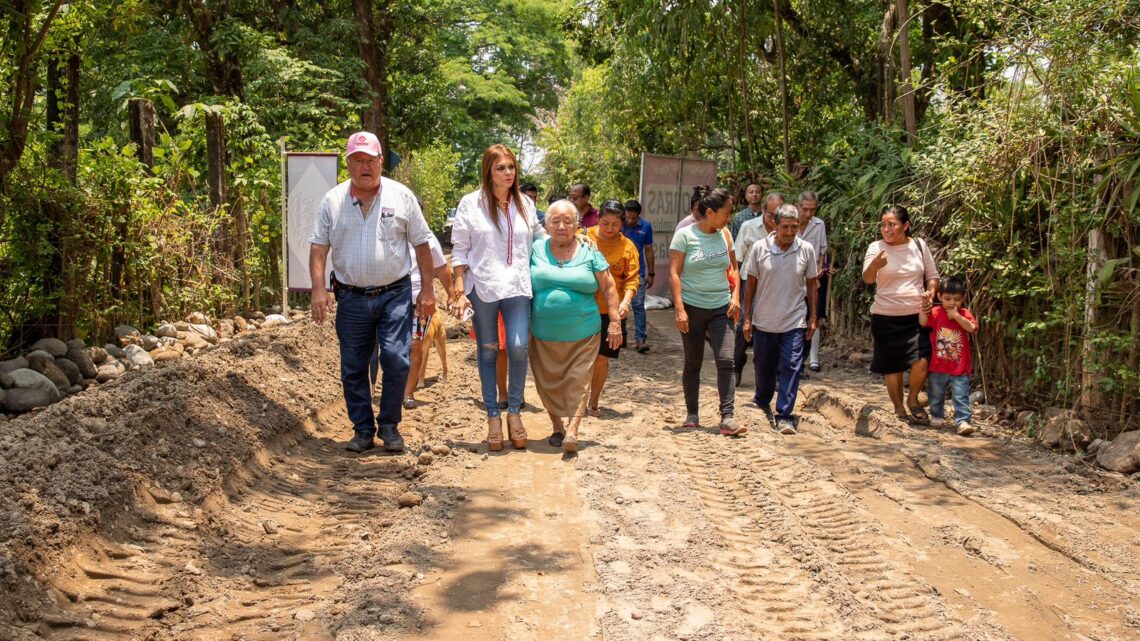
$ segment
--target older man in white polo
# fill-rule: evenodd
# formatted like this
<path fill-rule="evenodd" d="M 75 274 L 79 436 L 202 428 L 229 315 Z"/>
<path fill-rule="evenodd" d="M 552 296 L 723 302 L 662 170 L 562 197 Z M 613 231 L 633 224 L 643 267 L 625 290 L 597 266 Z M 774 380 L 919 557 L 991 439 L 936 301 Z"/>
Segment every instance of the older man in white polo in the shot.
<path fill-rule="evenodd" d="M 338 302 L 335 325 L 340 344 L 341 376 L 347 409 L 356 434 L 345 449 L 360 453 L 373 448 L 377 426 L 386 451 L 401 452 L 405 446 L 399 431 L 402 395 L 409 373 L 413 313 L 424 318 L 434 312 L 436 305 L 432 286 L 422 288 L 413 306 L 410 271 L 418 268 L 430 283 L 432 260 L 428 242 L 431 233 L 414 194 L 406 186 L 382 176 L 382 151 L 378 139 L 370 132 L 358 132 L 349 136 L 346 155 L 350 179 L 330 190 L 322 199 L 310 239 L 310 270 L 312 285 L 312 319 L 320 325 L 332 311 L 332 303 L 324 287 L 326 258 L 331 254 L 333 292 Z M 373 362 L 378 350 L 382 376 L 378 418 L 372 410 Z M 414 262 L 408 247 L 414 247 Z"/>

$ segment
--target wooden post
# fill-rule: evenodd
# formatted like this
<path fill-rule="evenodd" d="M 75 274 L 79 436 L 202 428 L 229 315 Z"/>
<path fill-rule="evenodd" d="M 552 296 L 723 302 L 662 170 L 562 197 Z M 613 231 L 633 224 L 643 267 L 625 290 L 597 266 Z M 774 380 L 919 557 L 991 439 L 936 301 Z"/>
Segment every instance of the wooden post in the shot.
<path fill-rule="evenodd" d="M 285 137 L 278 140 L 280 148 L 281 181 L 280 210 L 281 222 L 280 226 L 281 232 L 281 251 L 280 262 L 281 284 L 281 303 L 282 313 L 288 317 L 289 304 L 288 299 L 289 290 L 288 277 L 287 206 L 288 182 L 287 150 Z"/>
<path fill-rule="evenodd" d="M 1086 290 L 1084 321 L 1082 336 L 1081 371 L 1081 405 L 1088 408 L 1102 407 L 1104 400 L 1102 394 L 1096 389 L 1099 373 L 1095 371 L 1089 363 L 1096 360 L 1094 356 L 1096 348 L 1092 342 L 1092 336 L 1099 319 L 1099 298 L 1100 286 L 1099 273 L 1107 260 L 1107 255 L 1103 232 L 1098 226 L 1089 231 L 1087 251 Z"/>
<path fill-rule="evenodd" d="M 911 82 L 911 65 L 909 41 L 909 18 L 907 0 L 897 0 L 897 18 L 899 26 L 900 58 L 900 73 L 902 81 L 904 116 L 908 145 L 913 145 L 917 140 L 917 132 L 914 89 Z"/>
<path fill-rule="evenodd" d="M 153 105 L 150 101 L 139 98 L 131 98 L 128 104 L 129 116 L 129 131 L 131 141 L 136 145 L 139 161 L 147 167 L 148 171 L 153 170 L 154 160 L 153 150 L 155 139 L 155 115 Z"/>

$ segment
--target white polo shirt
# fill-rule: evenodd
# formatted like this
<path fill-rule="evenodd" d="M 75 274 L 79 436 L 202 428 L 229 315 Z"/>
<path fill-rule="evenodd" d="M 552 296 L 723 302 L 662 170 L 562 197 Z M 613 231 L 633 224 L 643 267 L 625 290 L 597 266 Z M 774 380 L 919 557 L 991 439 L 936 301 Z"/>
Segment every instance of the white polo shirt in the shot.
<path fill-rule="evenodd" d="M 806 328 L 807 307 L 806 302 L 808 280 L 818 277 L 817 257 L 813 246 L 799 238 L 795 238 L 787 250 L 780 249 L 774 234 L 755 243 L 752 247 L 746 261 L 749 277 L 756 277 L 757 283 L 751 314 L 753 326 L 762 332 L 782 333 L 799 328 Z"/>
<path fill-rule="evenodd" d="M 826 254 L 828 247 L 825 222 L 817 216 L 813 215 L 805 227 L 798 232 L 798 237 L 812 245 L 815 250 L 817 258 Z"/>
<path fill-rule="evenodd" d="M 741 276 L 742 280 L 747 277 L 748 259 L 752 246 L 757 242 L 769 237 L 772 232 L 768 232 L 763 223 L 764 217 L 763 214 L 743 223 L 735 240 L 734 251 L 741 267 Z"/>
<path fill-rule="evenodd" d="M 467 266 L 468 270 L 464 282 L 464 295 L 470 295 L 473 290 L 481 301 L 490 302 L 519 296 L 532 297 L 532 288 L 530 274 L 530 256 L 533 240 L 545 235 L 545 230 L 538 223 L 534 205 L 527 196 L 522 197 L 522 210 L 513 200 L 509 206 L 509 215 L 499 215 L 497 226 L 492 222 L 481 189 L 464 196 L 459 203 L 452 229 L 452 267 Z"/>
<path fill-rule="evenodd" d="M 413 254 L 410 247 L 428 242 L 432 235 L 415 196 L 406 186 L 387 178 L 381 178 L 380 192 L 366 216 L 350 193 L 351 180 L 341 183 L 327 193 L 320 203 L 309 243 L 330 246 L 332 268 L 339 282 L 358 287 L 371 287 L 388 285 L 408 275 L 412 268 Z"/>

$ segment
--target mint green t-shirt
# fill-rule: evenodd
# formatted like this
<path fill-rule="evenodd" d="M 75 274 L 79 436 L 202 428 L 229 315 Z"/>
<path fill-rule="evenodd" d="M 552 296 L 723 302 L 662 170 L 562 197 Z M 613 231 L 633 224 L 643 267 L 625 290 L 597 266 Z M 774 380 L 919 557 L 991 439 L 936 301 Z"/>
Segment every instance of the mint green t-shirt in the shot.
<path fill-rule="evenodd" d="M 670 245 L 670 250 L 683 253 L 685 257 L 681 277 L 682 300 L 684 304 L 706 309 L 715 309 L 728 304 L 731 297 L 726 271 L 730 266 L 729 249 L 722 230 L 709 234 L 701 232 L 696 224 L 679 229 L 674 235 Z"/>
<path fill-rule="evenodd" d="M 600 332 L 599 310 L 595 298 L 598 287 L 596 273 L 608 270 L 609 264 L 600 252 L 580 243 L 574 256 L 565 264 L 559 265 L 550 252 L 548 237 L 537 241 L 533 244 L 531 254 L 531 277 L 533 293 L 530 330 L 534 338 L 541 340 L 567 342 L 582 340 Z"/>

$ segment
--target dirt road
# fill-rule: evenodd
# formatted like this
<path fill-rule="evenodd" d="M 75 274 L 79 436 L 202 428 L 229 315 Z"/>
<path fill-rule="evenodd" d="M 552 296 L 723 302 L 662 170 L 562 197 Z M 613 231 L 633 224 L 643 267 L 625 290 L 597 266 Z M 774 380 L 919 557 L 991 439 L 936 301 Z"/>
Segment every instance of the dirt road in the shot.
<path fill-rule="evenodd" d="M 545 445 L 549 423 L 532 407 L 523 414 L 534 443 L 528 451 L 485 452 L 471 341 L 450 341 L 451 380 L 431 383 L 404 420 L 408 454 L 352 456 L 340 449 L 349 429 L 339 392 L 332 331 L 305 323 L 227 344 L 200 358 L 151 371 L 0 427 L 0 542 L 0 639 L 410 640 L 981 639 L 1140 639 L 1140 484 L 991 432 L 962 440 L 946 431 L 908 427 L 884 410 L 882 388 L 864 372 L 834 366 L 804 384 L 800 435 L 783 438 L 761 427 L 759 413 L 742 407 L 751 395 L 750 376 L 737 395 L 740 414 L 755 429 L 742 439 L 726 439 L 706 429 L 680 429 L 680 349 L 665 313 L 652 316 L 655 351 L 645 356 L 626 351 L 612 369 L 601 418 L 586 420 L 581 453 L 573 458 Z M 707 364 L 701 417 L 714 419 L 712 363 Z"/>

